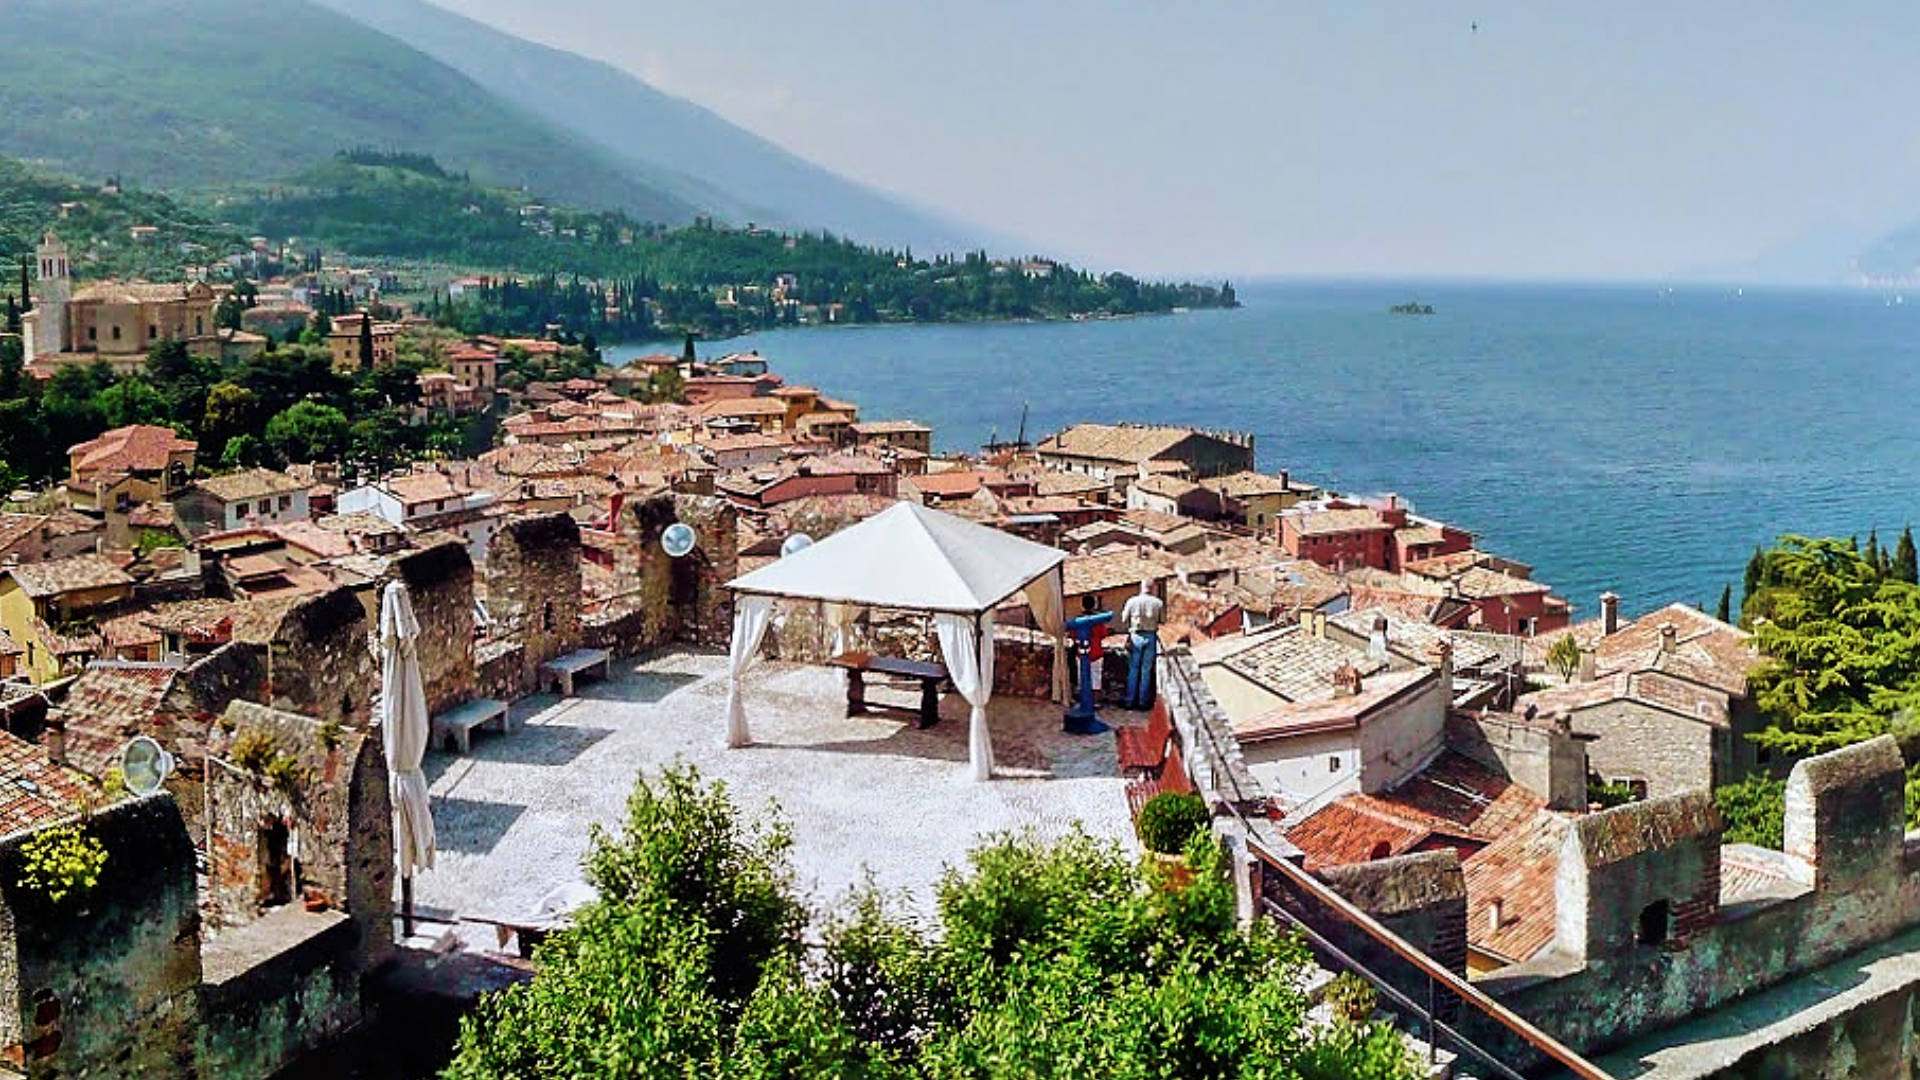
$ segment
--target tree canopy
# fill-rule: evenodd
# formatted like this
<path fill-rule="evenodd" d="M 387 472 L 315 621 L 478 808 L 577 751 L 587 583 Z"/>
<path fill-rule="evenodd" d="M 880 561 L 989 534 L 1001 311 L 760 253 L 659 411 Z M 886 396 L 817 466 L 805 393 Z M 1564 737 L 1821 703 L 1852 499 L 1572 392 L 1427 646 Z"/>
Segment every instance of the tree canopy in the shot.
<path fill-rule="evenodd" d="M 591 1075 L 751 1078 L 1120 1078 L 1197 1077 L 1400 1078 L 1415 1075 L 1403 1043 L 1391 1028 L 1365 1023 L 1310 1029 L 1298 977 L 1305 956 L 1295 940 L 1264 923 L 1243 934 L 1236 925 L 1231 891 L 1210 838 L 1200 837 L 1188 854 L 1202 869 L 1185 889 L 1156 885 L 1116 847 L 1078 834 L 1052 846 L 1018 835 L 990 839 L 938 886 L 939 932 L 900 912 L 896 902 L 868 886 L 817 927 L 822 948 L 805 948 L 806 909 L 793 894 L 788 831 L 776 816 L 747 827 L 722 786 L 706 786 L 689 767 L 639 781 L 618 833 L 596 832 L 586 868 L 599 898 L 540 948 L 534 980 L 487 998 L 463 1025 L 450 1080 Z"/>

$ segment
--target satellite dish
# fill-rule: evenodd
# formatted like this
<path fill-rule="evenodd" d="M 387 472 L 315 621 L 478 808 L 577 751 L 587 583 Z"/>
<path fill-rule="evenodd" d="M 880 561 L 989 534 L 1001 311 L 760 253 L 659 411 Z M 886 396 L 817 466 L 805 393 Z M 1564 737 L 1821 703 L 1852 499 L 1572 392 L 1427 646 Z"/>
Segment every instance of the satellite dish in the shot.
<path fill-rule="evenodd" d="M 664 530 L 661 539 L 662 547 L 670 557 L 680 558 L 692 551 L 697 542 L 697 534 L 692 527 L 682 522 L 675 522 Z"/>
<path fill-rule="evenodd" d="M 793 555 L 813 545 L 813 539 L 805 533 L 795 533 L 787 538 L 782 545 L 780 551 L 782 557 Z"/>
<path fill-rule="evenodd" d="M 145 735 L 135 737 L 123 748 L 121 771 L 127 787 L 134 795 L 145 796 L 158 792 L 166 778 L 174 771 L 175 759 L 153 739 Z"/>

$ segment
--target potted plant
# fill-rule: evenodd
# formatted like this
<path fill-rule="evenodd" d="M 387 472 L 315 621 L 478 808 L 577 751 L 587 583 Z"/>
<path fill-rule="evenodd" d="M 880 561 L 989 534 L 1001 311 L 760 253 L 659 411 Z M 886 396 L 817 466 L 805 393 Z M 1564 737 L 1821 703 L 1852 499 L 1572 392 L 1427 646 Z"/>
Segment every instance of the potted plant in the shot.
<path fill-rule="evenodd" d="M 1209 828 L 1210 814 L 1204 801 L 1199 795 L 1188 792 L 1163 792 L 1150 799 L 1142 806 L 1137 823 L 1138 832 L 1145 847 L 1167 872 L 1174 886 L 1184 885 L 1190 876 L 1190 870 L 1182 856 L 1196 832 Z"/>

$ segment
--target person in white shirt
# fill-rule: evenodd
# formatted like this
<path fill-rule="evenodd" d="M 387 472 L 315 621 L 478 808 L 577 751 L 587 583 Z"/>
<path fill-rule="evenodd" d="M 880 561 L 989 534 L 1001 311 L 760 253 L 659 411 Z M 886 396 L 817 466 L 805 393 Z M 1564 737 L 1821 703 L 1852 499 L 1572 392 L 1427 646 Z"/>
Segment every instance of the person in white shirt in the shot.
<path fill-rule="evenodd" d="M 1164 603 L 1151 593 L 1151 580 L 1142 579 L 1139 594 L 1128 599 L 1122 608 L 1120 622 L 1128 633 L 1129 645 L 1127 690 L 1123 707 L 1138 710 L 1151 709 L 1155 698 L 1154 682 L 1158 643 L 1157 630 L 1164 613 Z"/>

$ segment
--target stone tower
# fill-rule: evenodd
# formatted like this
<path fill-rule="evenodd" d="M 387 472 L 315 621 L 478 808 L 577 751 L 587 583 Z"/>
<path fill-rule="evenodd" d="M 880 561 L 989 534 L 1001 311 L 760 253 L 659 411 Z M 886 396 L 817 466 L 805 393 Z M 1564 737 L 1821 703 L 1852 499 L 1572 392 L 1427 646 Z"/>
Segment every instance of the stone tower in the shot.
<path fill-rule="evenodd" d="M 72 294 L 68 250 L 53 231 L 47 231 L 37 250 L 37 280 L 36 297 L 32 312 L 23 320 L 26 355 L 30 358 L 67 351 L 67 307 Z"/>

